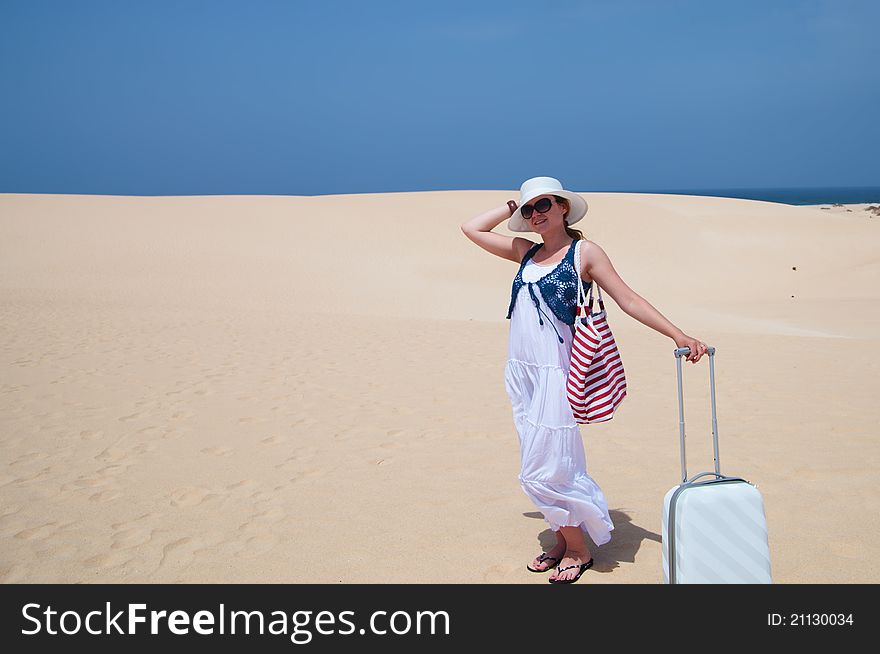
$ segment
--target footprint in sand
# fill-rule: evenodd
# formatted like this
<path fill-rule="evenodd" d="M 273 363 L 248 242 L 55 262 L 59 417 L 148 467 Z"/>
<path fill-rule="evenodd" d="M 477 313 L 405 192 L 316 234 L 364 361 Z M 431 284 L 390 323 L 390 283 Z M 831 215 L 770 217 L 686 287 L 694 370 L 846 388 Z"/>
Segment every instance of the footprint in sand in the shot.
<path fill-rule="evenodd" d="M 286 460 L 291 461 L 305 461 L 313 459 L 317 455 L 318 451 L 317 449 L 310 447 L 300 447 L 293 450 L 293 455 Z"/>
<path fill-rule="evenodd" d="M 519 571 L 519 568 L 512 565 L 493 565 L 483 569 L 485 570 L 482 573 L 482 580 L 485 582 L 492 582 L 498 579 L 509 578 Z"/>
<path fill-rule="evenodd" d="M 80 433 L 80 438 L 84 440 L 95 440 L 103 436 L 104 432 L 101 430 L 82 430 Z"/>
<path fill-rule="evenodd" d="M 139 412 L 137 412 L 126 416 L 122 416 L 118 418 L 118 421 L 125 422 L 126 422 L 138 419 L 142 414 Z"/>
<path fill-rule="evenodd" d="M 86 567 L 99 569 L 103 570 L 120 566 L 132 561 L 133 557 L 128 553 L 124 551 L 112 551 L 114 552 L 103 553 L 86 559 L 83 563 Z"/>
<path fill-rule="evenodd" d="M 98 503 L 105 503 L 122 497 L 122 493 L 120 491 L 112 489 L 109 489 L 100 491 L 89 496 L 89 500 Z"/>
<path fill-rule="evenodd" d="M 233 448 L 222 446 L 213 446 L 200 450 L 202 454 L 206 454 L 218 456 L 229 456 L 234 452 Z"/>
<path fill-rule="evenodd" d="M 202 488 L 182 488 L 171 493 L 171 504 L 174 506 L 185 507 L 196 506 L 219 496 L 209 490 Z"/>
<path fill-rule="evenodd" d="M 126 549 L 145 544 L 151 540 L 154 530 L 150 528 L 142 527 L 130 527 L 116 532 L 113 536 L 113 541 L 111 545 L 111 549 Z"/>
<path fill-rule="evenodd" d="M 292 484 L 301 482 L 308 479 L 320 477 L 326 474 L 326 470 L 313 468 L 297 472 L 294 476 L 289 478 L 288 483 Z"/>
<path fill-rule="evenodd" d="M 184 436 L 185 434 L 184 430 L 177 428 L 172 428 L 166 430 L 162 436 L 162 440 L 175 440 L 180 438 Z"/>
<path fill-rule="evenodd" d="M 289 457 L 283 462 L 275 465 L 274 468 L 283 472 L 295 472 L 300 474 L 304 474 L 300 469 L 301 465 L 300 461 L 309 461 L 314 457 L 304 457 L 292 456 L 294 457 Z"/>
<path fill-rule="evenodd" d="M 159 568 L 170 566 L 180 567 L 190 564 L 194 559 L 196 550 L 204 549 L 204 544 L 202 540 L 198 538 L 190 536 L 178 539 L 164 546 L 163 549 L 162 557 L 159 563 Z"/>
<path fill-rule="evenodd" d="M 259 417 L 240 417 L 237 422 L 242 425 L 246 424 L 259 423 L 264 423 L 269 421 L 269 418 Z"/>
<path fill-rule="evenodd" d="M 126 464 L 124 465 L 114 464 L 103 467 L 96 472 L 102 476 L 115 476 L 119 475 L 123 473 L 131 467 L 130 465 Z"/>
<path fill-rule="evenodd" d="M 262 439 L 260 442 L 265 444 L 272 445 L 281 443 L 286 441 L 287 439 L 286 437 L 279 435 L 275 435 Z"/>
<path fill-rule="evenodd" d="M 63 485 L 61 490 L 96 489 L 111 483 L 111 480 L 105 478 L 89 477 L 83 477 L 81 476 L 74 481 Z"/>
<path fill-rule="evenodd" d="M 379 447 L 386 449 L 396 449 L 404 446 L 400 443 L 392 441 L 388 442 L 379 443 Z"/>
<path fill-rule="evenodd" d="M 106 448 L 94 457 L 95 460 L 106 463 L 114 463 L 125 459 L 128 455 L 127 450 L 111 446 Z"/>
<path fill-rule="evenodd" d="M 244 479 L 229 485 L 225 489 L 229 491 L 247 488 L 255 485 L 257 482 L 251 479 Z"/>

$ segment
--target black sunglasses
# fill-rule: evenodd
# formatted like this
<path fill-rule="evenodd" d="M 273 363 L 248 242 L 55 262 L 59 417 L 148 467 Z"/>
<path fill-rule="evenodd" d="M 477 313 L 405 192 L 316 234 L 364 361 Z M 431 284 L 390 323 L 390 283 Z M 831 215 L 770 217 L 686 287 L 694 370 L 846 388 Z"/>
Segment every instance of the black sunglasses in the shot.
<path fill-rule="evenodd" d="M 532 216 L 534 210 L 541 214 L 545 213 L 552 207 L 552 202 L 550 198 L 542 198 L 533 205 L 527 203 L 521 207 L 521 212 L 522 216 L 525 220 L 529 220 Z"/>

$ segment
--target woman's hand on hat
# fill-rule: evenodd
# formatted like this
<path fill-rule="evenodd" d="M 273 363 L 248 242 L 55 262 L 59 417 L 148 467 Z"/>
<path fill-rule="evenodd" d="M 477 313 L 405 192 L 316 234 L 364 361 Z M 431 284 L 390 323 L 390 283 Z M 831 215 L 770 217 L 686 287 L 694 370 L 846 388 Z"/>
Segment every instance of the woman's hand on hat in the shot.
<path fill-rule="evenodd" d="M 682 334 L 674 339 L 675 343 L 678 348 L 684 347 L 688 347 L 690 351 L 686 359 L 687 360 L 693 363 L 697 363 L 702 356 L 707 352 L 708 348 L 706 344 L 699 340 L 682 333 Z"/>
<path fill-rule="evenodd" d="M 514 214 L 518 207 L 517 203 L 513 200 L 509 200 L 507 203 L 509 211 L 511 216 Z"/>

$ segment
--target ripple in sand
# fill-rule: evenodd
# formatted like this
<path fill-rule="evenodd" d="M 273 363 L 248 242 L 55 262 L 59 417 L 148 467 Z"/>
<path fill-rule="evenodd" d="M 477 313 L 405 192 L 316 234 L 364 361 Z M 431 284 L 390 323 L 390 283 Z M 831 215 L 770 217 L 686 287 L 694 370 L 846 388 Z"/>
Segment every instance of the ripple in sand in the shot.
<path fill-rule="evenodd" d="M 280 507 L 272 506 L 253 515 L 253 521 L 262 521 L 270 524 L 279 522 L 285 518 L 286 514 Z"/>
<path fill-rule="evenodd" d="M 20 564 L 15 564 L 7 567 L 0 568 L 0 582 L 7 584 L 27 582 L 30 577 L 30 572 L 28 567 Z"/>
<path fill-rule="evenodd" d="M 160 514 L 153 512 L 149 512 L 143 514 L 136 518 L 132 520 L 112 524 L 111 527 L 114 531 L 126 530 L 130 526 L 142 521 L 150 519 L 150 518 L 159 517 Z"/>
<path fill-rule="evenodd" d="M 829 549 L 835 555 L 846 558 L 866 561 L 872 556 L 865 544 L 857 541 L 849 540 L 837 540 L 829 542 Z"/>
<path fill-rule="evenodd" d="M 271 551 L 280 543 L 280 539 L 273 534 L 267 533 L 262 533 L 247 538 L 243 548 L 235 553 L 235 556 L 241 558 L 251 558 L 264 555 Z"/>
<path fill-rule="evenodd" d="M 21 455 L 14 460 L 10 465 L 14 466 L 19 464 L 37 460 L 45 459 L 49 456 L 47 453 L 36 451 L 32 451 Z"/>
<path fill-rule="evenodd" d="M 14 534 L 14 538 L 26 540 L 41 540 L 50 536 L 55 533 L 57 523 L 53 522 L 49 522 L 39 526 L 25 529 Z"/>

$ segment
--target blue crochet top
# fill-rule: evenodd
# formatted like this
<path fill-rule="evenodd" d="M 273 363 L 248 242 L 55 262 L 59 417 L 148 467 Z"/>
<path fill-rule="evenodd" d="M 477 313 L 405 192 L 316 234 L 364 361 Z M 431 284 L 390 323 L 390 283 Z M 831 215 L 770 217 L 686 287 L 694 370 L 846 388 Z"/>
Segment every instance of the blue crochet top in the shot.
<path fill-rule="evenodd" d="M 578 284 L 581 280 L 578 272 L 575 268 L 574 257 L 577 240 L 573 240 L 571 245 L 563 260 L 549 273 L 534 282 L 524 282 L 522 278 L 522 272 L 526 264 L 544 243 L 538 243 L 528 250 L 513 281 L 511 299 L 508 312 L 507 319 L 511 317 L 518 294 L 523 284 L 528 284 L 529 293 L 535 307 L 542 313 L 537 297 L 534 295 L 533 286 L 537 285 L 545 302 L 555 316 L 568 325 L 574 325 L 578 301 Z M 591 284 L 584 284 L 584 293 L 586 297 Z M 544 324 L 539 312 L 539 324 Z M 560 342 L 564 341 L 559 337 Z"/>

